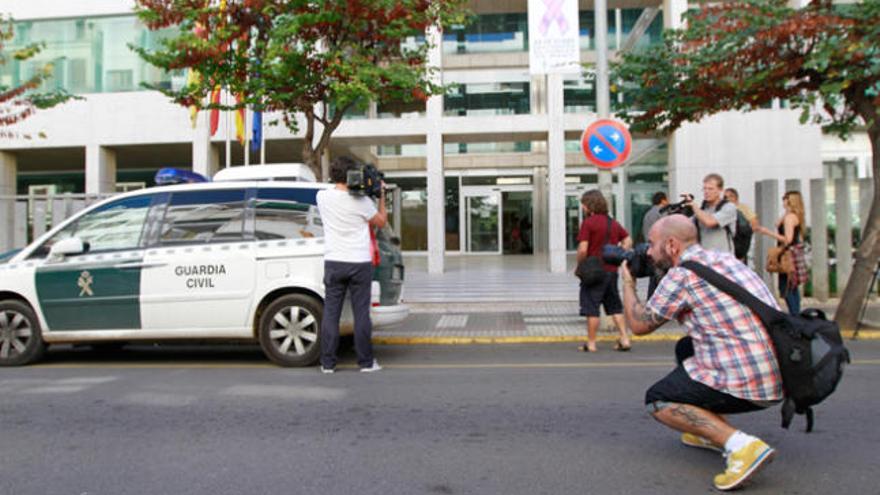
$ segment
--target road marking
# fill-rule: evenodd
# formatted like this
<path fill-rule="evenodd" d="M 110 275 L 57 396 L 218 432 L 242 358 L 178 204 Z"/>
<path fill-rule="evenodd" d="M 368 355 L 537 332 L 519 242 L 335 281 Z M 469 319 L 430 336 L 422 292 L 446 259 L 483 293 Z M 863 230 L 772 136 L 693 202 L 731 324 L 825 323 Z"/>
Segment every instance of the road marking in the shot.
<path fill-rule="evenodd" d="M 394 364 L 389 365 L 383 362 L 382 366 L 386 369 L 410 369 L 414 370 L 423 369 L 427 370 L 436 369 L 555 369 L 578 368 L 629 368 L 674 367 L 674 361 L 670 359 L 650 361 L 590 362 L 546 363 L 480 363 Z M 102 368 L 135 369 L 275 369 L 280 371 L 317 373 L 314 367 L 300 368 L 281 368 L 270 363 L 252 363 L 248 364 L 234 363 L 120 363 L 56 363 L 30 366 L 30 368 L 55 369 L 79 369 Z M 880 359 L 853 360 L 850 366 L 880 366 Z M 357 369 L 357 365 L 338 365 L 339 369 Z"/>
<path fill-rule="evenodd" d="M 440 318 L 434 328 L 462 328 L 466 327 L 468 319 L 468 315 L 466 314 L 458 315 L 453 314 L 449 315 L 444 315 Z"/>

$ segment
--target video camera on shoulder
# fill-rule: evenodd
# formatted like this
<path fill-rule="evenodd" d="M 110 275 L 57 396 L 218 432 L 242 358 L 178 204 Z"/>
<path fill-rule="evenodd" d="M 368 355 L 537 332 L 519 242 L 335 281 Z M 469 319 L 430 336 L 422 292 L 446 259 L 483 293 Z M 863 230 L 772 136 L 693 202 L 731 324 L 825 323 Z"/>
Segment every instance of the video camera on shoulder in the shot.
<path fill-rule="evenodd" d="M 374 198 L 380 197 L 382 190 L 382 181 L 384 178 L 384 173 L 380 172 L 373 164 L 364 164 L 352 169 L 348 170 L 346 178 L 346 184 L 350 193 L 359 196 L 366 196 Z"/>
<path fill-rule="evenodd" d="M 659 209 L 659 213 L 662 215 L 668 215 L 681 214 L 691 218 L 694 214 L 693 208 L 686 204 L 694 200 L 694 196 L 691 194 L 685 193 L 681 195 L 683 199 L 676 203 L 671 203 Z"/>

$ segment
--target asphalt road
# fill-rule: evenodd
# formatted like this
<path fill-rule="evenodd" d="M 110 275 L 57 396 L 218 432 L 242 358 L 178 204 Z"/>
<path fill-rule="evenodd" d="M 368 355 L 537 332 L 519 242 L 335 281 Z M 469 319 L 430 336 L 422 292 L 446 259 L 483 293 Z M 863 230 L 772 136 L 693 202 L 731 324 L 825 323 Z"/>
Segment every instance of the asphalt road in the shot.
<path fill-rule="evenodd" d="M 346 354 L 336 375 L 322 375 L 315 369 L 279 369 L 268 364 L 256 348 L 136 347 L 114 354 L 75 350 L 54 351 L 42 365 L 0 371 L 0 495 L 249 494 L 699 494 L 713 492 L 711 478 L 724 468 L 720 455 L 681 446 L 677 435 L 649 418 L 642 407 L 643 391 L 672 367 L 672 342 L 638 344 L 632 353 L 580 354 L 569 344 L 482 346 L 377 346 L 377 355 L 386 370 L 373 374 L 356 373 L 353 354 Z M 766 494 L 878 493 L 880 429 L 875 422 L 880 408 L 880 341 L 849 343 L 855 359 L 837 393 L 817 409 L 816 432 L 804 435 L 802 417 L 791 431 L 780 429 L 777 409 L 733 417 L 734 423 L 779 449 L 777 458 L 746 490 Z"/>

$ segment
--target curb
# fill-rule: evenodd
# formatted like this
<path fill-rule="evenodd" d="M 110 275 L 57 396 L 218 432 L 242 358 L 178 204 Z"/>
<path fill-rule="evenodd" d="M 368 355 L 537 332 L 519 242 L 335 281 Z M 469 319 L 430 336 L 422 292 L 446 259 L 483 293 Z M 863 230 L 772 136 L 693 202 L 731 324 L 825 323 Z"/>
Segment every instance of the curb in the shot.
<path fill-rule="evenodd" d="M 478 344 L 482 345 L 495 344 L 522 344 L 545 343 L 582 343 L 585 339 L 585 335 L 549 336 L 516 336 L 482 337 L 451 336 L 445 337 L 420 337 L 394 336 L 384 337 L 373 335 L 372 343 L 379 345 L 467 345 Z M 632 336 L 633 345 L 642 342 L 657 342 L 676 341 L 686 334 L 682 332 L 642 336 Z M 880 330 L 864 330 L 859 332 L 857 340 L 880 340 Z M 604 342 L 613 342 L 617 340 L 617 335 L 597 336 L 597 341 Z M 853 340 L 854 331 L 843 331 L 842 335 L 844 339 Z"/>

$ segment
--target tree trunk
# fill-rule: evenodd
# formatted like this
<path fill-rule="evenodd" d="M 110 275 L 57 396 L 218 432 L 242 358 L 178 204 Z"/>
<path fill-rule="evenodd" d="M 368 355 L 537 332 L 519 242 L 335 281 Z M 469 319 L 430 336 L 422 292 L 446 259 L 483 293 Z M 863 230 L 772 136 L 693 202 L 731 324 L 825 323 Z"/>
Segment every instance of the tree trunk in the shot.
<path fill-rule="evenodd" d="M 878 201 L 878 192 L 880 192 L 880 122 L 875 118 L 873 123 L 868 130 L 868 134 L 872 148 L 873 198 L 866 227 L 855 255 L 855 261 L 851 275 L 846 287 L 840 297 L 840 302 L 835 315 L 835 320 L 840 326 L 842 330 L 857 330 L 861 309 L 871 285 L 880 254 L 880 201 Z"/>
<path fill-rule="evenodd" d="M 302 149 L 302 157 L 303 163 L 307 165 L 321 183 L 328 178 L 322 176 L 321 157 L 321 149 L 316 150 L 313 145 L 315 128 L 315 115 L 312 113 L 305 113 L 306 121 L 306 129 Z"/>

